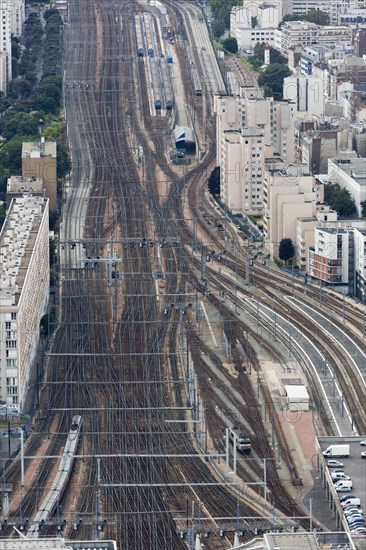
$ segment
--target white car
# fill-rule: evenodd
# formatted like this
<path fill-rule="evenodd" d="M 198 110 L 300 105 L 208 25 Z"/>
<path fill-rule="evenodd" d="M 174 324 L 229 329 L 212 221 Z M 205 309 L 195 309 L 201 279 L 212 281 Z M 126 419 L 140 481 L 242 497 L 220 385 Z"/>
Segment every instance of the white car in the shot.
<path fill-rule="evenodd" d="M 366 451 L 362 451 L 364 452 L 361 452 L 361 456 L 362 458 L 366 458 Z"/>
<path fill-rule="evenodd" d="M 360 445 L 365 446 L 366 446 L 366 439 L 361 441 L 360 440 Z"/>
<path fill-rule="evenodd" d="M 341 468 L 345 465 L 342 462 L 338 461 L 333 459 L 334 460 L 328 460 L 327 464 L 328 466 L 328 468 Z"/>

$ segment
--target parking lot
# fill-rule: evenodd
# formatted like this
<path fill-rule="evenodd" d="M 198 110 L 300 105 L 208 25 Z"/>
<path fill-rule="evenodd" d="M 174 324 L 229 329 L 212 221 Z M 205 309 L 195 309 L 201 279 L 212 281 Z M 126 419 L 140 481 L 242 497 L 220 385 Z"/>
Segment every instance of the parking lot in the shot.
<path fill-rule="evenodd" d="M 345 458 L 334 457 L 334 459 L 342 462 L 344 466 L 343 469 L 346 475 L 351 476 L 353 487 L 349 494 L 353 495 L 361 500 L 361 507 L 364 512 L 366 511 L 366 459 L 361 457 L 361 452 L 366 450 L 366 446 L 361 446 L 360 441 L 366 439 L 364 435 L 363 437 L 341 438 L 333 438 L 327 437 L 318 439 L 322 452 L 330 445 L 349 444 L 350 448 L 350 456 Z M 347 493 L 339 493 L 337 500 L 341 497 L 347 495 Z M 331 473 L 336 469 L 332 468 L 327 470 Z M 329 459 L 325 457 L 325 464 L 327 464 Z"/>

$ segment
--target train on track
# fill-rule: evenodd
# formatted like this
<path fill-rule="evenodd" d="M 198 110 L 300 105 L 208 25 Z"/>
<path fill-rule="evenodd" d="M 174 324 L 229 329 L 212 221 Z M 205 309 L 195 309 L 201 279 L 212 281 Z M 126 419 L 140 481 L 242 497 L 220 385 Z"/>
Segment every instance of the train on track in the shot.
<path fill-rule="evenodd" d="M 139 14 L 135 14 L 134 19 L 135 27 L 135 31 L 137 47 L 137 53 L 138 57 L 144 57 L 144 44 L 142 31 L 141 22 L 141 18 Z"/>
<path fill-rule="evenodd" d="M 161 110 L 163 105 L 162 94 L 162 89 L 160 77 L 159 72 L 159 64 L 158 60 L 154 59 L 150 59 L 149 62 L 151 79 L 154 101 L 154 105 L 156 110 Z"/>
<path fill-rule="evenodd" d="M 75 415 L 72 419 L 72 423 L 69 432 L 57 473 L 48 493 L 42 502 L 36 515 L 33 524 L 28 531 L 27 536 L 32 539 L 37 539 L 43 524 L 51 517 L 62 497 L 70 477 L 82 429 L 83 417 L 79 415 Z"/>
<path fill-rule="evenodd" d="M 251 452 L 251 442 L 250 438 L 246 436 L 247 435 L 242 432 L 234 428 L 231 428 L 229 432 L 230 434 L 230 439 L 233 444 L 234 444 L 234 438 L 236 442 L 236 447 L 239 451 L 243 453 L 248 454 Z"/>
<path fill-rule="evenodd" d="M 150 14 L 144 12 L 143 17 L 143 30 L 144 30 L 143 34 L 145 39 L 146 45 L 147 53 L 149 57 L 154 57 L 155 53 L 155 33 L 153 20 Z"/>
<path fill-rule="evenodd" d="M 167 63 L 165 58 L 160 58 L 160 65 L 162 81 L 162 85 L 164 94 L 165 102 L 165 106 L 166 110 L 172 110 L 173 104 L 173 98 L 171 82 L 168 68 Z"/>

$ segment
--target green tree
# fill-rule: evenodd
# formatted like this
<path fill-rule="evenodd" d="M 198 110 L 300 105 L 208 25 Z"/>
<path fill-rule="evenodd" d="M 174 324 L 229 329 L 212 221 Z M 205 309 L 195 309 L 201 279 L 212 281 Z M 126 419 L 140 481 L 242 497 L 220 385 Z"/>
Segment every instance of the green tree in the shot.
<path fill-rule="evenodd" d="M 229 37 L 223 40 L 223 46 L 224 48 L 227 52 L 235 54 L 238 53 L 238 43 L 236 38 L 234 37 Z"/>
<path fill-rule="evenodd" d="M 67 150 L 63 141 L 59 140 L 57 143 L 57 178 L 63 179 L 66 175 L 71 169 L 71 163 L 69 155 Z"/>
<path fill-rule="evenodd" d="M 13 37 L 11 43 L 11 47 L 12 57 L 13 57 L 18 60 L 19 60 L 21 51 L 20 48 L 19 41 L 18 39 Z"/>
<path fill-rule="evenodd" d="M 6 217 L 6 211 L 5 204 L 0 204 L 0 232 Z"/>
<path fill-rule="evenodd" d="M 4 175 L 8 176 L 11 174 L 15 175 L 21 173 L 21 159 L 22 147 L 23 141 L 27 141 L 30 137 L 19 136 L 15 136 L 3 146 L 0 150 L 0 165 L 3 171 Z"/>
<path fill-rule="evenodd" d="M 242 5 L 242 0 L 211 0 L 211 8 L 214 19 L 224 21 L 226 28 L 230 28 L 230 14 L 232 7 L 238 5 Z"/>
<path fill-rule="evenodd" d="M 275 100 L 283 100 L 283 86 L 284 78 L 289 76 L 292 74 L 290 70 L 287 65 L 275 63 L 270 65 L 263 70 L 258 79 L 258 84 L 262 87 L 266 88 L 267 92 L 271 91 L 272 93 L 267 93 L 267 95 L 273 95 Z"/>
<path fill-rule="evenodd" d="M 361 214 L 362 218 L 366 218 L 366 201 L 363 201 L 360 203 L 361 207 Z"/>
<path fill-rule="evenodd" d="M 215 37 L 218 38 L 222 36 L 224 34 L 225 30 L 225 25 L 224 21 L 218 20 L 214 20 L 212 24 L 212 30 Z"/>
<path fill-rule="evenodd" d="M 324 201 L 329 205 L 337 212 L 340 217 L 353 217 L 357 212 L 356 204 L 350 193 L 347 189 L 341 188 L 338 182 L 334 184 L 330 183 L 324 185 Z"/>
<path fill-rule="evenodd" d="M 208 186 L 209 192 L 213 195 L 219 195 L 220 193 L 220 168 L 221 167 L 217 166 L 212 171 L 208 179 Z"/>
<path fill-rule="evenodd" d="M 5 124 L 3 130 L 3 134 L 6 139 L 10 139 L 16 135 L 33 136 L 38 133 L 38 121 L 36 117 L 32 114 L 19 112 L 10 118 Z"/>
<path fill-rule="evenodd" d="M 280 241 L 279 246 L 279 258 L 287 263 L 287 261 L 294 257 L 295 253 L 295 248 L 291 238 L 284 238 Z"/>
<path fill-rule="evenodd" d="M 306 21 L 312 22 L 317 24 L 319 25 L 326 26 L 330 24 L 330 18 L 328 14 L 318 9 L 314 9 L 307 12 L 307 14 L 302 18 Z"/>
<path fill-rule="evenodd" d="M 307 21 L 321 25 L 330 25 L 330 19 L 328 14 L 318 9 L 313 9 L 303 15 L 288 14 L 284 16 L 279 26 L 288 21 Z"/>

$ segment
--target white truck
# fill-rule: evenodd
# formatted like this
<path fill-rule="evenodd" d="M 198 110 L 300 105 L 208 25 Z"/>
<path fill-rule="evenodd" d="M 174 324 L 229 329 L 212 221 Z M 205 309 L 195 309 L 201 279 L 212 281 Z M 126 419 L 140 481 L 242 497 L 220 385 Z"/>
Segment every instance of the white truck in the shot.
<path fill-rule="evenodd" d="M 323 455 L 328 458 L 348 457 L 350 454 L 350 445 L 348 444 L 340 444 L 336 445 L 330 445 L 324 452 L 323 450 Z"/>

